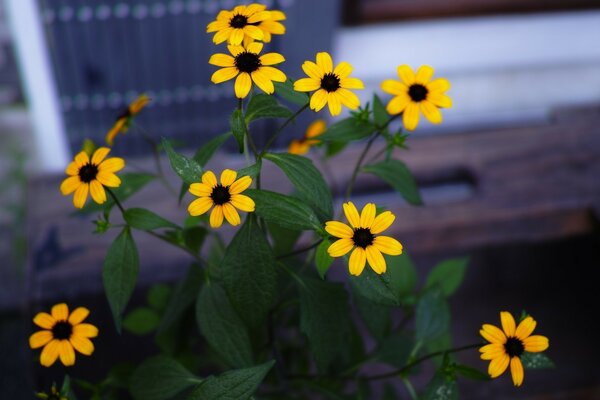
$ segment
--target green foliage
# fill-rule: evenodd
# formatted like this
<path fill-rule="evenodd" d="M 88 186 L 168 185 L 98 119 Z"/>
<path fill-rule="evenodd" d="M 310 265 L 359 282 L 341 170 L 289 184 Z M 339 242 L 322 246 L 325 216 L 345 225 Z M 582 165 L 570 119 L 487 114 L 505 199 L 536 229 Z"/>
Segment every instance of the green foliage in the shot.
<path fill-rule="evenodd" d="M 199 182 L 203 171 L 201 166 L 193 159 L 191 159 L 176 152 L 169 141 L 164 138 L 162 140 L 162 144 L 167 154 L 172 169 L 181 179 L 185 184 L 190 185 L 195 182 Z"/>
<path fill-rule="evenodd" d="M 455 377 L 451 374 L 447 374 L 438 371 L 433 378 L 428 384 L 423 395 L 423 400 L 458 400 L 458 386 Z"/>
<path fill-rule="evenodd" d="M 131 393 L 135 400 L 169 400 L 186 389 L 203 381 L 196 377 L 179 363 L 171 358 L 164 356 L 156 356 L 145 361 L 137 368 L 131 378 Z"/>
<path fill-rule="evenodd" d="M 216 377 L 208 377 L 205 381 L 195 388 L 188 398 L 188 400 L 245 400 L 249 399 L 269 372 L 275 362 L 271 361 L 254 367 L 230 371 Z"/>
<path fill-rule="evenodd" d="M 388 335 L 392 324 L 390 315 L 392 308 L 374 303 L 362 296 L 358 295 L 353 295 L 354 303 L 355 304 L 362 319 L 370 333 L 378 342 Z"/>
<path fill-rule="evenodd" d="M 237 177 L 239 178 L 243 176 L 249 176 L 253 179 L 255 179 L 261 171 L 262 163 L 261 159 L 259 159 L 256 163 L 251 165 L 244 168 L 239 169 L 237 172 Z"/>
<path fill-rule="evenodd" d="M 346 142 L 363 139 L 369 136 L 376 131 L 376 127 L 367 121 L 360 120 L 354 117 L 349 117 L 338 122 L 328 127 L 326 131 L 321 135 L 319 137 L 320 140 L 330 142 Z"/>
<path fill-rule="evenodd" d="M 415 311 L 416 315 L 416 339 L 424 343 L 436 339 L 448 331 L 450 319 L 450 313 L 447 301 L 438 287 L 425 291 L 418 300 Z"/>
<path fill-rule="evenodd" d="M 186 276 L 177 286 L 170 298 L 157 331 L 159 333 L 163 333 L 168 329 L 172 327 L 175 323 L 194 302 L 196 300 L 204 279 L 204 274 L 199 265 L 192 264 L 189 268 Z"/>
<path fill-rule="evenodd" d="M 443 261 L 435 266 L 429 274 L 426 281 L 425 287 L 430 288 L 438 285 L 445 296 L 451 296 L 458 288 L 463 280 L 468 263 L 468 258 L 456 258 Z"/>
<path fill-rule="evenodd" d="M 131 311 L 123 320 L 123 328 L 127 331 L 135 335 L 139 335 L 140 336 L 148 334 L 155 330 L 159 323 L 160 317 L 156 311 L 147 307 L 140 307 Z"/>
<path fill-rule="evenodd" d="M 203 286 L 196 304 L 196 318 L 200 331 L 207 341 L 230 367 L 247 367 L 252 365 L 252 350 L 249 336 L 244 324 L 231 305 L 224 290 L 216 282 Z"/>
<path fill-rule="evenodd" d="M 256 328 L 262 324 L 276 295 L 276 266 L 274 256 L 271 248 L 258 224 L 254 215 L 249 214 L 245 222 L 235 235 L 227 249 L 220 268 L 222 273 L 223 285 L 234 308 L 249 327 Z"/>
<path fill-rule="evenodd" d="M 152 230 L 162 228 L 177 228 L 179 227 L 175 224 L 144 208 L 130 208 L 125 211 L 124 218 L 128 225 L 134 228 L 142 230 Z"/>
<path fill-rule="evenodd" d="M 284 82 L 273 82 L 275 87 L 275 93 L 280 96 L 284 99 L 294 104 L 302 106 L 306 105 L 309 101 L 309 97 L 307 93 L 295 91 L 293 87 L 293 81 L 289 79 Z"/>
<path fill-rule="evenodd" d="M 555 364 L 548 356 L 543 353 L 536 353 L 524 352 L 521 357 L 521 361 L 525 369 L 550 369 L 555 368 Z"/>
<path fill-rule="evenodd" d="M 134 290 L 137 279 L 139 268 L 139 260 L 137 248 L 130 231 L 128 227 L 125 227 L 109 248 L 104 262 L 103 271 L 103 280 L 105 291 L 113 316 L 118 333 L 121 331 L 121 321 L 124 310 Z"/>
<path fill-rule="evenodd" d="M 247 127 L 242 110 L 238 109 L 235 109 L 230 118 L 230 123 L 231 131 L 236 140 L 238 144 L 239 152 L 243 154 L 244 148 L 244 137 L 248 134 Z"/>
<path fill-rule="evenodd" d="M 333 214 L 332 197 L 331 192 L 321 173 L 316 169 L 311 160 L 305 157 L 284 153 L 268 153 L 264 157 L 274 163 L 282 170 L 295 187 L 300 197 L 311 205 L 319 215 L 322 220 L 330 220 Z"/>
<path fill-rule="evenodd" d="M 325 275 L 335 259 L 328 254 L 327 250 L 332 243 L 329 239 L 324 239 L 317 248 L 315 259 L 316 268 L 319 275 L 321 279 L 325 279 Z"/>
<path fill-rule="evenodd" d="M 151 181 L 157 177 L 153 175 L 142 173 L 126 173 L 118 175 L 121 180 L 121 184 L 118 188 L 110 189 L 121 202 L 124 201 L 139 191 Z M 115 203 L 111 196 L 107 196 L 107 201 L 101 205 L 89 200 L 84 207 L 76 212 L 78 214 L 90 214 L 112 209 L 115 205 Z"/>
<path fill-rule="evenodd" d="M 486 373 L 481 371 L 478 369 L 465 365 L 458 364 L 453 367 L 455 371 L 462 376 L 472 380 L 485 381 L 491 380 L 490 376 Z"/>
<path fill-rule="evenodd" d="M 274 96 L 263 94 L 257 94 L 252 96 L 248 104 L 246 111 L 246 123 L 263 118 L 287 118 L 291 117 L 293 113 L 286 107 L 277 102 Z"/>
<path fill-rule="evenodd" d="M 373 100 L 373 114 L 375 123 L 378 127 L 382 127 L 387 124 L 390 118 L 389 114 L 387 113 L 386 109 L 378 95 L 374 93 Z"/>
<path fill-rule="evenodd" d="M 382 340 L 380 345 L 376 354 L 376 360 L 382 362 L 386 363 L 397 368 L 402 368 L 407 364 L 412 351 L 414 347 L 414 342 L 410 337 L 405 334 L 398 333 L 394 333 Z"/>
<path fill-rule="evenodd" d="M 193 158 L 200 166 L 204 167 L 212 157 L 217 150 L 232 136 L 232 132 L 227 132 L 223 134 L 215 137 L 210 140 L 197 150 Z"/>
<path fill-rule="evenodd" d="M 255 201 L 256 208 L 255 213 L 260 217 L 271 223 L 276 224 L 288 229 L 295 230 L 322 230 L 322 226 L 313 210 L 303 202 L 297 198 L 270 191 L 250 189 L 244 192 Z"/>
<path fill-rule="evenodd" d="M 370 173 L 375 175 L 390 185 L 395 190 L 409 203 L 413 205 L 422 205 L 423 203 L 415 180 L 410 171 L 404 163 L 395 159 L 388 160 L 374 164 L 363 166 L 363 172 Z"/>
<path fill-rule="evenodd" d="M 149 289 L 146 297 L 148 305 L 155 310 L 161 312 L 165 310 L 167 306 L 172 293 L 171 287 L 165 284 L 155 284 Z"/>

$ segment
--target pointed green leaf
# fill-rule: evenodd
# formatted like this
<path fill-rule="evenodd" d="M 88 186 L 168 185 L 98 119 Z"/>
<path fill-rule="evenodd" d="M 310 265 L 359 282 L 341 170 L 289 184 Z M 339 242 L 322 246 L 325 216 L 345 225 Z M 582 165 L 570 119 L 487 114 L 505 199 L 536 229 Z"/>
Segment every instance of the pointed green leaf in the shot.
<path fill-rule="evenodd" d="M 289 79 L 284 82 L 273 82 L 275 87 L 275 93 L 280 96 L 284 99 L 292 103 L 302 106 L 306 105 L 309 101 L 309 97 L 307 93 L 295 91 L 293 87 L 293 82 Z"/>
<path fill-rule="evenodd" d="M 258 159 L 256 163 L 251 165 L 244 168 L 239 169 L 237 172 L 237 177 L 238 179 L 243 176 L 249 176 L 253 179 L 255 179 L 261 171 L 262 161 L 261 159 Z"/>
<path fill-rule="evenodd" d="M 197 150 L 193 158 L 200 166 L 204 167 L 212 157 L 215 152 L 232 136 L 232 132 L 227 132 L 223 134 L 215 137 L 210 140 Z"/>
<path fill-rule="evenodd" d="M 123 328 L 127 331 L 135 335 L 142 336 L 154 331 L 160 322 L 160 318 L 157 312 L 147 307 L 140 307 L 133 310 L 124 317 L 123 324 Z"/>
<path fill-rule="evenodd" d="M 315 260 L 317 271 L 321 279 L 325 279 L 325 275 L 332 264 L 334 260 L 329 254 L 327 250 L 332 243 L 329 239 L 324 239 L 318 247 L 316 253 Z"/>
<path fill-rule="evenodd" d="M 202 380 L 195 376 L 176 361 L 166 356 L 157 356 L 146 360 L 136 369 L 131 378 L 130 386 L 132 395 L 135 400 L 169 400 L 182 391 L 194 385 L 202 383 Z"/>
<path fill-rule="evenodd" d="M 426 281 L 425 287 L 430 288 L 438 284 L 442 291 L 445 296 L 449 296 L 455 292 L 462 283 L 468 262 L 468 258 L 456 258 L 443 261 L 435 266 L 429 274 Z"/>
<path fill-rule="evenodd" d="M 202 175 L 202 167 L 194 160 L 180 154 L 175 151 L 170 142 L 164 138 L 162 140 L 162 144 L 166 152 L 169 159 L 172 170 L 180 177 L 185 184 L 190 185 L 195 182 L 199 182 Z"/>
<path fill-rule="evenodd" d="M 550 358 L 543 353 L 536 353 L 524 352 L 521 357 L 521 361 L 523 364 L 524 368 L 529 369 L 548 369 L 555 368 L 555 365 Z"/>
<path fill-rule="evenodd" d="M 370 173 L 375 175 L 387 183 L 402 196 L 409 203 L 413 205 L 422 205 L 422 201 L 417 184 L 410 171 L 404 163 L 398 160 L 392 159 L 378 163 L 364 166 L 362 170 L 367 173 Z"/>
<path fill-rule="evenodd" d="M 189 267 L 186 277 L 179 283 L 170 299 L 159 326 L 157 330 L 159 334 L 164 332 L 173 326 L 178 319 L 184 314 L 185 310 L 193 304 L 197 297 L 203 282 L 204 276 L 203 271 L 199 265 L 193 264 Z"/>
<path fill-rule="evenodd" d="M 378 342 L 384 339 L 389 333 L 391 326 L 391 308 L 389 307 L 374 303 L 362 296 L 355 293 L 353 297 L 354 302 L 362 319 L 370 333 Z"/>
<path fill-rule="evenodd" d="M 236 140 L 238 144 L 240 154 L 244 152 L 244 137 L 248 134 L 246 122 L 244 118 L 243 113 L 240 109 L 235 109 L 230 118 L 230 123 L 231 131 Z"/>
<path fill-rule="evenodd" d="M 461 375 L 469 379 L 475 380 L 486 381 L 491 380 L 490 376 L 486 373 L 475 368 L 465 365 L 458 364 L 454 366 L 454 370 Z"/>
<path fill-rule="evenodd" d="M 125 220 L 131 227 L 142 230 L 152 230 L 162 228 L 177 228 L 177 225 L 161 217 L 153 212 L 143 208 L 130 208 L 125 211 L 124 216 Z"/>
<path fill-rule="evenodd" d="M 299 199 L 274 192 L 265 190 L 248 189 L 243 193 L 254 199 L 256 208 L 255 211 L 256 215 L 263 218 L 267 221 L 292 230 L 312 230 L 321 231 L 323 228 L 317 217 L 312 209 Z"/>
<path fill-rule="evenodd" d="M 338 122 L 328 127 L 326 131 L 321 135 L 319 137 L 320 140 L 328 142 L 345 142 L 363 139 L 369 136 L 376 131 L 376 128 L 370 123 L 354 117 L 349 117 Z"/>
<path fill-rule="evenodd" d="M 386 110 L 386 109 L 378 95 L 374 93 L 373 102 L 373 111 L 374 121 L 377 126 L 381 127 L 387 124 L 390 117 Z"/>
<path fill-rule="evenodd" d="M 290 118 L 293 114 L 288 108 L 278 103 L 274 96 L 263 94 L 258 94 L 251 97 L 246 110 L 246 123 L 262 118 Z"/>
<path fill-rule="evenodd" d="M 448 331 L 450 320 L 450 313 L 448 304 L 440 289 L 436 287 L 425 292 L 419 299 L 415 311 L 416 317 L 416 339 L 425 343 L 425 342 L 436 339 Z"/>

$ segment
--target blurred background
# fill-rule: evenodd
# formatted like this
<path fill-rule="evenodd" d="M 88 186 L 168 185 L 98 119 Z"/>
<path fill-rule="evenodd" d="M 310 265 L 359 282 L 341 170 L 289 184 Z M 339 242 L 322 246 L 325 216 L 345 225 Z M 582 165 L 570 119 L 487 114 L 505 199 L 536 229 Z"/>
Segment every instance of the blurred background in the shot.
<path fill-rule="evenodd" d="M 449 78 L 454 107 L 444 111 L 444 124 L 435 127 L 423 121 L 407 141 L 410 151 L 396 154 L 413 170 L 426 204 L 422 207 L 407 206 L 389 188 L 365 175 L 358 180 L 355 201 L 384 203 L 397 214 L 396 235 L 417 262 L 422 278 L 436 262 L 449 256 L 470 255 L 471 262 L 464 285 L 452 300 L 454 341 L 457 345 L 474 342 L 482 322 L 498 323 L 499 310 L 528 311 L 538 320 L 538 330 L 552 340 L 548 354 L 559 366 L 553 371 L 528 372 L 524 387 L 515 390 L 506 377 L 487 385 L 463 383 L 462 399 L 600 399 L 600 347 L 594 344 L 598 333 L 594 272 L 600 265 L 600 45 L 600 3 L 596 0 L 325 0 L 274 0 L 261 2 L 287 13 L 287 35 L 275 38 L 269 47 L 286 55 L 282 69 L 293 79 L 301 77 L 300 64 L 318 51 L 331 51 L 335 62 L 348 61 L 367 86 L 360 100 L 369 101 L 374 90 L 385 98 L 378 87 L 381 80 L 393 78 L 398 64 L 433 65 L 437 76 Z M 164 136 L 184 142 L 191 150 L 228 129 L 228 116 L 235 105 L 231 84 L 211 85 L 208 57 L 216 50 L 204 28 L 220 10 L 241 3 L 234 0 L 0 0 L 0 335 L 0 398 L 25 399 L 65 371 L 57 366 L 42 372 L 27 344 L 33 312 L 59 301 L 89 306 L 110 327 L 109 312 L 102 293 L 100 268 L 112 234 L 92 235 L 91 216 L 65 218 L 73 212 L 71 202 L 57 191 L 67 162 L 87 138 L 103 144 L 105 134 L 126 105 L 140 93 L 147 93 L 154 101 L 136 119 L 156 140 Z M 182 275 L 189 260 L 175 252 L 156 250 L 152 238 L 138 237 L 142 262 L 140 299 L 151 284 L 171 281 Z M 94 362 L 86 358 L 69 374 L 100 378 L 114 361 L 110 356 L 114 347 L 130 351 L 136 337 L 118 337 L 108 329 L 99 339 Z M 121 137 L 115 152 L 125 156 L 132 167 L 150 165 L 151 152 L 142 138 L 129 134 Z M 173 206 L 159 188 L 148 186 L 138 203 L 178 221 L 186 212 Z M 351 146 L 348 157 L 330 161 L 327 175 L 338 198 L 359 150 Z M 291 138 L 300 136 L 315 114 L 305 115 L 277 145 L 284 149 Z M 232 143 L 214 160 L 214 165 L 243 164 Z M 274 127 L 262 122 L 253 127 L 259 144 Z M 474 353 L 463 359 L 484 368 Z M 144 356 L 141 348 L 133 357 Z"/>

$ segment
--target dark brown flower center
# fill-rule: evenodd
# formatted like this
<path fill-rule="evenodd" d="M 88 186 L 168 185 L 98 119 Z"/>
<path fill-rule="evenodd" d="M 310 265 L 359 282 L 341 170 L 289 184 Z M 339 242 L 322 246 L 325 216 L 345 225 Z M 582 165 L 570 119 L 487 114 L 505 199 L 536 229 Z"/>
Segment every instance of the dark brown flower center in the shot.
<path fill-rule="evenodd" d="M 58 321 L 54 326 L 52 329 L 52 333 L 54 338 L 56 339 L 63 340 L 67 340 L 71 337 L 73 328 L 72 326 L 69 322 L 65 321 Z"/>
<path fill-rule="evenodd" d="M 504 345 L 506 353 L 511 357 L 519 357 L 523 354 L 524 350 L 524 346 L 522 341 L 519 339 L 515 337 L 510 337 Z"/>
<path fill-rule="evenodd" d="M 261 62 L 258 54 L 253 53 L 249 52 L 242 52 L 235 57 L 235 65 L 238 70 L 244 72 L 250 73 L 257 70 L 261 66 Z"/>
<path fill-rule="evenodd" d="M 415 102 L 420 102 L 426 99 L 428 93 L 428 89 L 424 86 L 420 84 L 414 84 L 409 87 L 409 89 L 408 93 L 411 99 Z"/>
<path fill-rule="evenodd" d="M 214 187 L 210 196 L 213 201 L 216 205 L 221 205 L 226 203 L 230 201 L 231 197 L 231 195 L 229 191 L 229 186 L 225 187 L 220 184 L 218 184 L 215 188 Z"/>
<path fill-rule="evenodd" d="M 79 176 L 81 181 L 85 183 L 89 183 L 94 180 L 95 180 L 98 173 L 98 168 L 95 164 L 87 163 L 79 169 Z"/>
<path fill-rule="evenodd" d="M 237 28 L 242 28 L 248 25 L 248 18 L 243 15 L 237 14 L 231 18 L 230 21 L 230 27 Z"/>
<path fill-rule="evenodd" d="M 373 243 L 374 237 L 369 228 L 356 228 L 353 235 L 352 239 L 355 245 L 359 247 L 365 248 L 369 246 Z"/>
<path fill-rule="evenodd" d="M 340 80 L 338 76 L 331 72 L 326 74 L 325 74 L 321 80 L 321 88 L 327 91 L 328 92 L 333 92 L 340 88 Z"/>

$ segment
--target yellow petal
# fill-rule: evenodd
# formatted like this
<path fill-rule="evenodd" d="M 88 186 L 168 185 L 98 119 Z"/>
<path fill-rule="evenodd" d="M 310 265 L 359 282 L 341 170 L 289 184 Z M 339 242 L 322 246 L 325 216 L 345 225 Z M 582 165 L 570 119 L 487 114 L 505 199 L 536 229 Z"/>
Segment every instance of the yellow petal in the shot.
<path fill-rule="evenodd" d="M 59 355 L 59 351 L 60 341 L 55 339 L 48 343 L 43 349 L 40 356 L 40 362 L 42 366 L 49 367 L 54 364 Z"/>
<path fill-rule="evenodd" d="M 73 203 L 76 208 L 83 208 L 84 205 L 87 199 L 87 197 L 89 189 L 89 184 L 82 183 L 76 190 L 73 199 Z"/>
<path fill-rule="evenodd" d="M 415 82 L 425 85 L 430 81 L 434 73 L 434 69 L 432 67 L 427 65 L 424 65 L 419 68 L 415 77 Z"/>
<path fill-rule="evenodd" d="M 392 115 L 398 114 L 404 111 L 411 100 L 410 100 L 409 96 L 405 93 L 401 93 L 390 100 L 386 107 L 387 112 Z"/>
<path fill-rule="evenodd" d="M 229 169 L 224 169 L 222 172 L 220 177 L 221 185 L 226 187 L 232 185 L 234 181 L 235 181 L 237 176 L 237 172 L 233 170 Z"/>
<path fill-rule="evenodd" d="M 30 336 L 29 341 L 29 345 L 31 349 L 36 349 L 45 345 L 50 342 L 53 338 L 53 333 L 49 330 L 43 330 L 34 333 Z"/>
<path fill-rule="evenodd" d="M 214 21 L 213 21 L 207 25 L 207 28 L 206 33 L 210 33 L 218 31 L 226 28 L 230 26 L 228 21 L 218 20 Z"/>
<path fill-rule="evenodd" d="M 316 63 L 324 73 L 333 72 L 333 63 L 330 55 L 326 52 L 319 52 L 316 56 Z"/>
<path fill-rule="evenodd" d="M 78 167 L 81 167 L 89 163 L 89 158 L 88 154 L 84 151 L 82 151 L 76 155 L 74 159 L 74 160 Z"/>
<path fill-rule="evenodd" d="M 61 340 L 59 343 L 59 354 L 61 362 L 66 366 L 71 366 L 75 364 L 75 353 L 73 348 L 71 344 L 68 340 Z"/>
<path fill-rule="evenodd" d="M 340 87 L 347 89 L 364 89 L 364 84 L 360 79 L 356 78 L 351 78 L 347 77 L 349 78 L 344 78 L 340 80 Z"/>
<path fill-rule="evenodd" d="M 344 238 L 336 241 L 328 247 L 328 254 L 332 257 L 341 257 L 348 253 L 354 246 L 354 242 L 348 238 Z"/>
<path fill-rule="evenodd" d="M 437 92 L 442 93 L 450 89 L 450 84 L 448 80 L 443 78 L 439 78 L 432 81 L 428 84 L 427 83 L 427 88 L 429 92 Z"/>
<path fill-rule="evenodd" d="M 358 276 L 361 274 L 364 269 L 366 262 L 366 253 L 363 248 L 357 247 L 351 254 L 349 261 L 349 271 L 351 275 Z"/>
<path fill-rule="evenodd" d="M 97 180 L 103 185 L 107 187 L 119 187 L 121 183 L 121 179 L 118 176 L 111 172 L 103 171 L 99 171 L 96 177 Z"/>
<path fill-rule="evenodd" d="M 507 339 L 503 331 L 493 325 L 488 324 L 484 324 L 481 328 L 480 333 L 487 341 L 491 343 L 501 344 L 505 344 Z"/>
<path fill-rule="evenodd" d="M 260 68 L 258 70 L 251 72 L 252 81 L 262 90 L 266 93 L 270 94 L 274 93 L 274 86 L 272 82 L 267 75 L 262 72 Z"/>
<path fill-rule="evenodd" d="M 385 254 L 392 255 L 398 255 L 402 254 L 403 247 L 401 243 L 395 239 L 391 237 L 385 236 L 376 236 L 373 241 L 373 246 L 377 248 L 380 251 Z"/>
<path fill-rule="evenodd" d="M 442 121 L 442 115 L 438 108 L 430 102 L 427 99 L 419 103 L 420 109 L 424 115 L 431 123 L 436 124 L 440 124 Z"/>
<path fill-rule="evenodd" d="M 415 79 L 414 73 L 411 67 L 407 65 L 401 65 L 397 67 L 397 72 L 399 77 L 402 81 L 402 82 L 408 86 L 412 85 L 414 83 Z"/>
<path fill-rule="evenodd" d="M 117 135 L 119 133 L 122 131 L 127 120 L 126 118 L 119 118 L 115 123 L 111 129 L 110 129 L 105 138 L 106 143 L 110 146 L 112 146 L 113 145 L 114 139 Z"/>
<path fill-rule="evenodd" d="M 435 106 L 444 108 L 448 108 L 452 107 L 452 101 L 450 97 L 444 94 L 439 93 L 430 91 L 427 96 L 427 100 L 434 104 Z"/>
<path fill-rule="evenodd" d="M 380 86 L 383 91 L 390 94 L 395 95 L 405 94 L 409 91 L 408 90 L 407 86 L 400 82 L 396 80 L 390 79 L 383 81 Z"/>
<path fill-rule="evenodd" d="M 523 366 L 519 358 L 520 357 L 513 357 L 510 361 L 510 367 L 512 378 L 514 385 L 514 386 L 518 387 L 522 385 L 524 378 L 524 371 Z"/>
<path fill-rule="evenodd" d="M 266 11 L 262 11 L 254 14 L 248 18 L 248 23 L 253 24 L 261 21 L 268 20 L 270 17 L 270 12 Z"/>
<path fill-rule="evenodd" d="M 497 344 L 489 344 L 480 348 L 479 350 L 482 354 L 481 355 L 481 359 L 486 360 L 491 360 L 499 357 L 506 353 L 504 346 L 505 345 Z"/>
<path fill-rule="evenodd" d="M 66 321 L 68 320 L 69 312 L 67 304 L 63 303 L 61 303 L 53 306 L 51 312 L 53 318 L 57 321 Z"/>
<path fill-rule="evenodd" d="M 239 178 L 239 179 L 232 183 L 229 189 L 230 194 L 233 195 L 238 194 L 246 190 L 252 183 L 252 177 L 246 175 Z"/>
<path fill-rule="evenodd" d="M 250 15 L 261 12 L 261 11 L 265 10 L 266 6 L 267 5 L 256 3 L 252 3 L 247 6 L 245 10 L 246 14 L 246 15 Z M 270 13 L 268 15 L 270 18 Z M 265 17 L 264 15 L 261 16 Z M 257 21 L 252 21 L 255 22 Z"/>
<path fill-rule="evenodd" d="M 251 89 L 252 85 L 252 81 L 250 75 L 247 73 L 243 72 L 238 75 L 236 79 L 234 87 L 236 96 L 238 98 L 245 98 L 248 94 Z"/>
<path fill-rule="evenodd" d="M 212 55 L 209 60 L 209 64 L 221 67 L 234 67 L 235 65 L 235 61 L 234 57 L 231 56 L 226 54 L 218 53 Z"/>
<path fill-rule="evenodd" d="M 96 337 L 98 334 L 98 328 L 91 324 L 83 323 L 73 326 L 73 330 L 72 335 L 80 336 L 88 338 Z"/>
<path fill-rule="evenodd" d="M 341 99 L 337 92 L 330 92 L 328 93 L 327 94 L 327 103 L 329 107 L 329 110 L 332 116 L 336 116 L 340 114 L 341 112 Z"/>
<path fill-rule="evenodd" d="M 124 159 L 117 157 L 112 157 L 105 160 L 98 166 L 98 170 L 100 171 L 111 172 L 113 173 L 118 171 L 124 168 L 125 167 L 125 163 Z"/>
<path fill-rule="evenodd" d="M 223 219 L 223 211 L 222 206 L 216 204 L 210 216 L 210 226 L 213 228 L 218 228 L 222 225 Z"/>
<path fill-rule="evenodd" d="M 357 209 L 353 203 L 352 202 L 348 202 L 343 204 L 343 210 L 346 217 L 352 228 L 356 228 L 360 227 L 360 217 Z"/>
<path fill-rule="evenodd" d="M 507 337 L 514 337 L 515 333 L 516 327 L 515 321 L 513 317 L 509 312 L 503 311 L 500 314 L 502 327 L 504 332 Z"/>
<path fill-rule="evenodd" d="M 75 161 L 71 161 L 73 162 L 70 162 L 65 171 L 67 175 L 74 176 L 78 175 L 79 173 L 79 167 L 78 167 L 76 162 Z"/>
<path fill-rule="evenodd" d="M 245 195 L 239 194 L 233 194 L 230 200 L 231 204 L 242 211 L 249 212 L 255 212 L 255 204 L 252 198 Z"/>
<path fill-rule="evenodd" d="M 56 321 L 51 315 L 45 312 L 40 312 L 34 317 L 33 322 L 38 326 L 45 329 L 51 329 L 55 326 Z"/>
<path fill-rule="evenodd" d="M 348 90 L 343 88 L 339 88 L 336 92 L 340 99 L 343 105 L 347 107 L 352 110 L 357 109 L 360 105 L 360 101 L 356 94 Z"/>
<path fill-rule="evenodd" d="M 508 354 L 504 354 L 499 357 L 492 360 L 489 365 L 488 370 L 489 375 L 493 378 L 495 378 L 503 374 L 507 368 L 510 360 Z"/>
<path fill-rule="evenodd" d="M 395 218 L 394 214 L 389 211 L 385 211 L 377 216 L 375 218 L 370 228 L 371 234 L 376 234 L 380 233 L 384 231 L 394 222 Z"/>
<path fill-rule="evenodd" d="M 222 68 L 214 72 L 211 77 L 211 81 L 216 84 L 218 84 L 229 80 L 233 78 L 237 75 L 239 71 L 236 67 L 225 67 L 227 68 Z"/>
<path fill-rule="evenodd" d="M 72 346 L 79 352 L 87 356 L 91 355 L 94 351 L 94 346 L 92 342 L 88 338 L 76 335 L 72 335 L 70 339 L 69 339 Z"/>
<path fill-rule="evenodd" d="M 302 68 L 305 73 L 311 78 L 316 79 L 320 84 L 320 81 L 324 74 L 324 72 L 318 65 L 311 61 L 306 61 L 302 64 Z"/>
<path fill-rule="evenodd" d="M 541 352 L 546 350 L 549 346 L 549 341 L 547 337 L 539 335 L 530 336 L 523 340 L 525 351 L 530 352 Z"/>
<path fill-rule="evenodd" d="M 262 40 L 264 36 L 264 35 L 263 31 L 259 28 L 255 26 L 251 25 L 247 25 L 242 29 L 245 34 L 253 39 L 258 40 Z"/>
<path fill-rule="evenodd" d="M 259 42 L 254 42 L 250 44 L 249 44 L 247 48 L 247 51 L 251 53 L 258 54 L 262 51 L 263 47 L 263 44 Z"/>
<path fill-rule="evenodd" d="M 198 216 L 203 214 L 207 212 L 211 208 L 214 203 L 210 197 L 200 197 L 189 204 L 188 208 L 188 212 L 193 216 Z"/>
<path fill-rule="evenodd" d="M 107 200 L 106 193 L 103 186 L 102 185 L 98 180 L 94 180 L 89 183 L 90 188 L 90 192 L 92 197 L 95 202 L 99 204 L 103 204 Z"/>
<path fill-rule="evenodd" d="M 60 187 L 60 190 L 63 195 L 68 195 L 75 191 L 81 184 L 81 180 L 80 180 L 79 176 L 70 176 L 63 181 Z"/>
<path fill-rule="evenodd" d="M 370 228 L 374 221 L 376 213 L 376 207 L 374 203 L 367 203 L 363 208 L 361 212 L 360 221 L 360 227 L 363 228 Z"/>
<path fill-rule="evenodd" d="M 215 174 L 211 171 L 206 171 L 202 176 L 201 178 L 202 182 L 212 188 L 216 187 L 217 185 L 217 180 Z"/>
<path fill-rule="evenodd" d="M 305 133 L 305 137 L 308 138 L 312 138 L 318 136 L 323 133 L 326 129 L 326 123 L 323 119 L 318 119 L 311 123 L 308 127 Z"/>
<path fill-rule="evenodd" d="M 243 29 L 235 28 L 231 31 L 231 33 L 229 37 L 228 43 L 234 45 L 240 45 L 242 42 L 244 37 L 244 33 Z"/>
<path fill-rule="evenodd" d="M 518 326 L 515 332 L 515 336 L 520 339 L 523 340 L 530 336 L 534 330 L 537 324 L 535 320 L 530 316 L 528 316 L 521 321 Z"/>
<path fill-rule="evenodd" d="M 341 79 L 348 77 L 352 72 L 353 68 L 349 63 L 345 62 L 340 62 L 335 68 L 333 72 L 336 75 Z"/>
<path fill-rule="evenodd" d="M 328 94 L 325 90 L 321 89 L 319 89 L 311 96 L 310 103 L 310 108 L 315 111 L 317 112 L 321 110 L 326 104 L 328 99 Z"/>
<path fill-rule="evenodd" d="M 194 183 L 190 185 L 189 192 L 194 195 L 199 197 L 203 197 L 210 196 L 212 192 L 213 188 L 206 184 L 202 183 Z"/>
<path fill-rule="evenodd" d="M 299 155 L 303 155 L 307 153 L 310 149 L 310 145 L 305 141 L 296 140 L 292 140 L 289 145 L 288 148 L 288 153 L 293 154 Z"/>
<path fill-rule="evenodd" d="M 312 78 L 303 78 L 294 82 L 294 90 L 302 92 L 307 92 L 317 90 L 320 88 L 320 81 Z"/>
<path fill-rule="evenodd" d="M 110 148 L 105 147 L 101 147 L 97 149 L 96 150 L 92 156 L 91 163 L 97 166 L 104 160 L 110 151 Z"/>
<path fill-rule="evenodd" d="M 419 120 L 419 105 L 411 101 L 406 107 L 403 114 L 403 122 L 405 129 L 413 131 L 417 127 Z"/>
<path fill-rule="evenodd" d="M 226 203 L 222 205 L 222 207 L 224 216 L 229 223 L 233 226 L 236 226 L 240 224 L 241 220 L 239 214 L 233 205 L 229 203 Z"/>
<path fill-rule="evenodd" d="M 244 47 L 237 45 L 236 46 L 232 45 L 228 45 L 227 47 L 230 52 L 234 57 L 246 51 L 244 48 Z"/>
<path fill-rule="evenodd" d="M 338 238 L 352 238 L 355 232 L 347 225 L 338 221 L 328 221 L 326 223 L 325 230 L 331 235 Z"/>
<path fill-rule="evenodd" d="M 266 53 L 260 57 L 261 64 L 265 66 L 273 65 L 281 63 L 285 61 L 285 59 L 281 54 L 277 53 Z"/>
<path fill-rule="evenodd" d="M 135 115 L 141 111 L 151 100 L 146 94 L 141 94 L 136 98 L 134 102 L 132 102 L 129 106 L 129 110 L 132 115 Z"/>
<path fill-rule="evenodd" d="M 266 75 L 270 80 L 278 82 L 285 82 L 287 79 L 286 75 L 283 72 L 276 68 L 267 66 L 262 66 L 264 67 L 260 67 L 260 71 Z"/>
<path fill-rule="evenodd" d="M 377 274 L 381 274 L 386 272 L 386 262 L 381 252 L 374 246 L 369 246 L 365 248 L 367 260 L 371 267 Z"/>
<path fill-rule="evenodd" d="M 71 313 L 67 321 L 73 325 L 75 325 L 80 324 L 82 321 L 86 319 L 89 314 L 89 310 L 87 308 L 83 307 L 78 307 Z"/>

